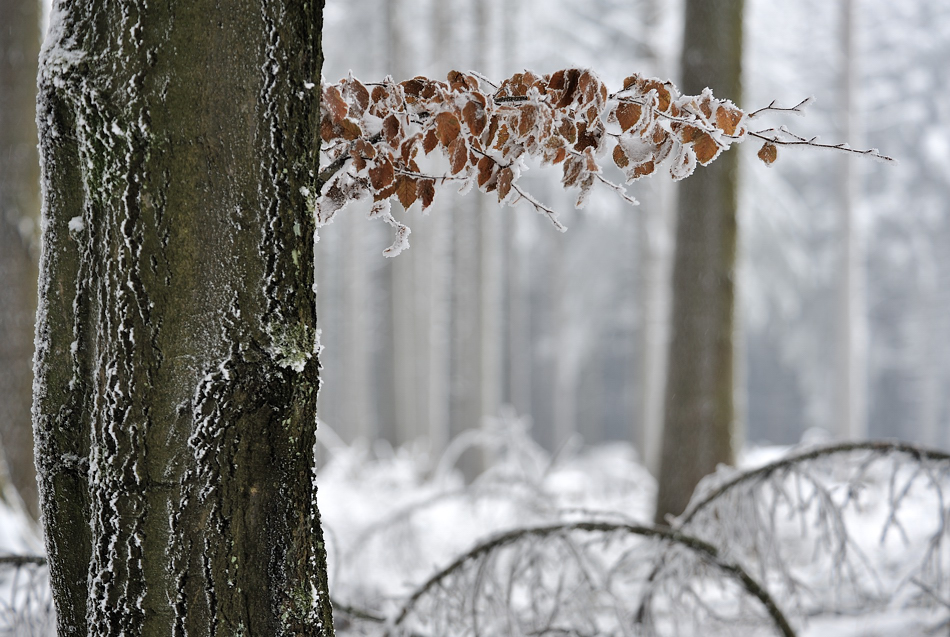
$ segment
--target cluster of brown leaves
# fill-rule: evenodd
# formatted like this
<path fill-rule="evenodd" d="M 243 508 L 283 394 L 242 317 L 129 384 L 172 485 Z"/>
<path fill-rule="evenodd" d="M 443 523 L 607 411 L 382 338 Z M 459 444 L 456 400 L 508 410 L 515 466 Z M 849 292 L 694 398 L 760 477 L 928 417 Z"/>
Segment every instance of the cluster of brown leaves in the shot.
<path fill-rule="evenodd" d="M 626 79 L 621 90 L 612 95 L 594 73 L 580 69 L 567 69 L 543 76 L 530 72 L 518 73 L 496 86 L 472 74 L 450 71 L 445 82 L 419 77 L 397 83 L 391 80 L 367 86 L 351 76 L 336 84 L 323 84 L 321 107 L 322 164 L 313 204 L 319 225 L 325 224 L 349 202 L 370 197 L 375 201 L 371 216 L 382 218 L 398 229 L 397 241 L 385 253 L 391 257 L 407 246 L 408 229 L 393 218 L 388 203 L 395 198 L 406 208 L 419 201 L 424 211 L 433 203 L 438 185 L 455 182 L 463 192 L 474 186 L 508 204 L 525 199 L 563 231 L 554 211 L 531 197 L 518 183 L 527 157 L 562 167 L 563 187 L 579 189 L 577 207 L 583 205 L 595 182 L 600 181 L 634 204 L 623 188 L 603 177 L 602 163 L 608 155 L 625 176 L 628 183 L 655 172 L 667 160 L 673 179 L 687 178 L 698 164 L 706 166 L 733 143 L 752 135 L 766 141 L 758 156 L 769 165 L 776 159 L 778 138 L 769 138 L 747 130 L 748 116 L 729 101 L 716 99 L 708 89 L 698 96 L 681 95 L 671 83 L 635 75 Z"/>

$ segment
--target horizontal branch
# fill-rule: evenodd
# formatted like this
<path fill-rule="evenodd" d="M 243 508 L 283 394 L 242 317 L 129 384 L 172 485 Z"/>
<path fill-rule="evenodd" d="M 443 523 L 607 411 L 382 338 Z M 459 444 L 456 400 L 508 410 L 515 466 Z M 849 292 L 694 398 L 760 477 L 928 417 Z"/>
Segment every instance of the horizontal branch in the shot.
<path fill-rule="evenodd" d="M 47 564 L 47 560 L 45 556 L 31 555 L 0 555 L 0 565 L 20 566 L 27 565 L 38 565 L 42 566 Z"/>
<path fill-rule="evenodd" d="M 833 150 L 837 150 L 859 155 L 867 156 L 887 162 L 897 162 L 894 158 L 882 154 L 876 149 L 855 149 L 844 143 L 834 144 L 821 143 L 817 141 L 817 137 L 803 138 L 783 129 L 779 132 L 792 138 L 791 139 L 783 138 L 776 134 L 771 136 L 767 134 L 775 129 L 768 129 L 761 131 L 751 131 L 746 134 L 752 137 L 777 145 L 786 146 L 803 146 Z"/>

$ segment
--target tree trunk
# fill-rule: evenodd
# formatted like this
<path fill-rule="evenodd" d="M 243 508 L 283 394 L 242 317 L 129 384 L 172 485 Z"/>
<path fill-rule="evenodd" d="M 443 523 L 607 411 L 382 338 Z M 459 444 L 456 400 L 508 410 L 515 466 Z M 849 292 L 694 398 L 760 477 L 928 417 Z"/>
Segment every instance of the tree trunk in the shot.
<path fill-rule="evenodd" d="M 672 329 L 666 391 L 663 441 L 656 520 L 662 523 L 668 514 L 682 513 L 698 481 L 722 463 L 734 463 L 734 357 L 733 352 L 738 154 L 725 153 L 717 161 L 694 174 L 680 185 L 674 262 Z M 686 0 L 682 89 L 689 94 L 697 94 L 707 86 L 739 103 L 741 86 L 742 0 L 725 0 L 713 3 L 706 0 Z"/>
<path fill-rule="evenodd" d="M 838 270 L 838 308 L 836 322 L 837 358 L 836 362 L 835 425 L 837 436 L 842 439 L 863 439 L 867 437 L 866 393 L 867 380 L 866 359 L 867 321 L 865 302 L 865 265 L 862 228 L 858 218 L 860 166 L 845 154 L 839 158 L 841 174 L 839 182 L 840 211 L 839 242 L 841 252 Z M 855 0 L 844 0 L 841 9 L 842 66 L 841 71 L 841 100 L 839 114 L 843 139 L 857 147 L 857 89 L 856 15 Z"/>
<path fill-rule="evenodd" d="M 39 518 L 30 411 L 32 378 L 32 365 L 37 272 L 35 240 L 38 234 L 39 202 L 39 174 L 35 115 L 37 60 L 40 44 L 40 2 L 36 0 L 4 0 L 0 5 L 0 426 L 3 456 L 9 468 L 11 481 L 33 517 Z"/>
<path fill-rule="evenodd" d="M 322 2 L 196 1 L 170 4 L 112 0 L 61 0 L 54 6 L 41 64 L 39 109 L 44 207 L 34 409 L 37 461 L 59 635 L 330 635 L 332 626 L 313 464 L 318 369 L 313 280 L 313 216 L 307 198 L 317 163 L 320 83 Z"/>

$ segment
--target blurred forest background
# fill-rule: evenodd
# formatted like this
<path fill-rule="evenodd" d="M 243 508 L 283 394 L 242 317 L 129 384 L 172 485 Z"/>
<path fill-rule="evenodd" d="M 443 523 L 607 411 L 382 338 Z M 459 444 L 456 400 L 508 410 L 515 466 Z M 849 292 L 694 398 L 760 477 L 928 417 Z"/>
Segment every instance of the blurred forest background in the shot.
<path fill-rule="evenodd" d="M 814 149 L 782 149 L 772 169 L 755 160 L 755 147 L 742 147 L 735 387 L 739 436 L 752 444 L 794 444 L 810 430 L 824 430 L 829 437 L 895 437 L 941 447 L 950 445 L 950 196 L 950 7 L 941 0 L 745 0 L 742 108 L 752 110 L 774 101 L 790 107 L 811 94 L 817 98 L 795 132 L 877 149 L 900 160 L 896 166 Z M 320 398 L 320 418 L 343 439 L 397 447 L 411 442 L 436 462 L 454 437 L 515 416 L 530 419 L 532 436 L 551 452 L 571 442 L 631 441 L 649 469 L 657 471 L 670 317 L 676 186 L 664 174 L 638 183 L 631 191 L 642 203 L 633 209 L 609 191 L 595 192 L 585 211 L 575 211 L 552 173 L 536 170 L 524 182 L 537 197 L 557 208 L 570 231 L 561 235 L 529 207 L 503 208 L 480 194 L 442 198 L 426 216 L 411 209 L 412 248 L 393 260 L 379 254 L 392 239 L 384 224 L 368 223 L 356 207 L 321 232 L 317 263 L 325 382 Z M 614 88 L 633 72 L 678 80 L 683 17 L 681 3 L 655 0 L 327 0 L 325 29 L 326 79 L 336 81 L 351 71 L 364 82 L 422 74 L 441 79 L 450 69 L 475 70 L 499 80 L 525 68 L 544 73 L 571 66 L 590 67 Z M 3 1 L 0 28 L 5 30 L 0 74 L 0 327 L 0 430 L 15 480 L 31 466 L 29 430 L 29 321 L 35 278 L 38 204 L 33 133 L 12 119 L 14 101 L 33 102 L 7 81 L 14 68 L 35 59 L 37 11 L 11 9 L 36 3 Z M 490 459 L 472 455 L 461 464 L 472 475 Z M 32 511 L 35 491 L 22 487 Z"/>
<path fill-rule="evenodd" d="M 815 149 L 779 149 L 779 162 L 767 169 L 753 157 L 757 147 L 742 146 L 735 387 L 740 436 L 755 444 L 794 444 L 810 429 L 824 430 L 829 437 L 894 437 L 944 447 L 950 443 L 950 329 L 950 171 L 950 88 L 950 7 L 938 0 L 895 3 L 882 0 L 746 0 L 742 107 L 750 111 L 774 101 L 790 107 L 811 94 L 816 98 L 805 119 L 791 121 L 797 133 L 860 147 L 875 147 L 899 160 L 897 166 Z M 531 418 L 533 437 L 552 452 L 577 435 L 588 445 L 615 440 L 632 441 L 649 468 L 656 470 L 669 327 L 676 185 L 663 174 L 632 186 L 641 206 L 632 209 L 610 192 L 599 192 L 579 213 L 551 175 L 540 171 L 530 190 L 562 213 L 569 231 L 561 236 L 527 206 L 502 209 L 478 193 L 442 201 L 426 216 L 411 209 L 412 248 L 394 260 L 379 257 L 391 238 L 383 224 L 368 224 L 355 209 L 321 232 L 318 271 L 325 385 L 320 398 L 320 417 L 345 439 L 387 440 L 393 446 L 424 440 L 435 457 L 462 431 L 485 426 L 504 411 Z M 523 0 L 505 3 L 489 0 L 328 0 L 325 31 L 326 79 L 336 82 L 350 71 L 364 81 L 425 75 L 440 78 L 453 67 L 500 79 L 526 68 L 545 73 L 569 66 L 591 67 L 613 88 L 633 71 L 677 81 L 682 33 L 682 3 L 651 0 Z"/>

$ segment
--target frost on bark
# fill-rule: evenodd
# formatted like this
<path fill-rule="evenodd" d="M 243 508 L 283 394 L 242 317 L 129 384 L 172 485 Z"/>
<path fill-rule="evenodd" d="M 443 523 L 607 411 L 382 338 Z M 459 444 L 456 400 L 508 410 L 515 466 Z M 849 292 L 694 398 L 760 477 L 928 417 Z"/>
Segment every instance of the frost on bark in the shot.
<path fill-rule="evenodd" d="M 130 0 L 61 0 L 54 5 L 49 36 L 41 58 L 39 110 L 44 207 L 34 412 L 38 472 L 59 635 L 322 635 L 333 634 L 313 466 L 318 369 L 313 280 L 313 215 L 306 202 L 317 163 L 320 83 L 322 2 L 260 1 L 159 3 Z"/>
<path fill-rule="evenodd" d="M 30 418 L 33 342 L 33 322 L 36 306 L 36 252 L 34 248 L 39 212 L 39 189 L 35 113 L 36 59 L 40 47 L 39 2 L 35 0 L 4 0 L 0 5 L 0 437 L 3 455 L 10 472 L 11 481 L 33 517 L 38 515 L 36 480 L 33 464 Z"/>
<path fill-rule="evenodd" d="M 685 508 L 696 485 L 702 477 L 715 471 L 717 464 L 734 462 L 733 351 L 738 155 L 730 152 L 680 185 L 673 276 L 672 331 L 668 364 L 663 437 L 656 522 L 663 523 L 667 514 L 680 514 Z M 686 1 L 682 86 L 686 93 L 701 91 L 706 86 L 739 102 L 741 91 L 742 0 L 712 3 L 701 0 Z"/>

